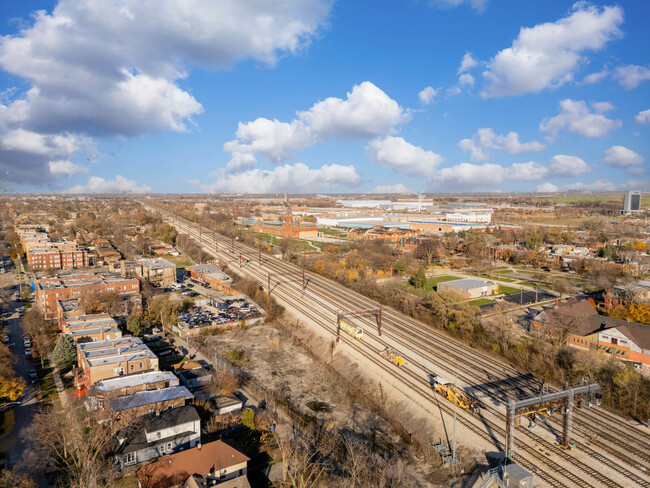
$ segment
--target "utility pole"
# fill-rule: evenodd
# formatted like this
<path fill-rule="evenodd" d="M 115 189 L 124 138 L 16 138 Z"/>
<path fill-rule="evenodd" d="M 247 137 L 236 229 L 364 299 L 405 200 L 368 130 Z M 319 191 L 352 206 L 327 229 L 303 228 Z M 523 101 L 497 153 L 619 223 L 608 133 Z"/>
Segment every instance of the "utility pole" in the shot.
<path fill-rule="evenodd" d="M 381 336 L 382 334 L 382 327 L 381 329 L 382 323 L 382 308 L 380 307 L 378 311 L 378 335 Z"/>
<path fill-rule="evenodd" d="M 268 288 L 269 298 L 271 295 L 271 274 L 269 273 L 267 273 L 268 281 L 268 285 L 267 290 Z"/>
<path fill-rule="evenodd" d="M 452 458 L 452 462 L 450 463 L 452 466 L 456 464 L 456 429 L 457 407 L 457 390 L 458 368 L 458 364 L 457 364 L 455 380 L 454 385 L 454 410 L 453 433 L 453 439 Z"/>

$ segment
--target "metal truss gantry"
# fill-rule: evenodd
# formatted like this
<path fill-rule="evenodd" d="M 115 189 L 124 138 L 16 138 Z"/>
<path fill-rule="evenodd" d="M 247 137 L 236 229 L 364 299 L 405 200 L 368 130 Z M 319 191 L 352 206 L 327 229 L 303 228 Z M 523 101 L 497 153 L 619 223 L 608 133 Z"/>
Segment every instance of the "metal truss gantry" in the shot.
<path fill-rule="evenodd" d="M 506 459 L 513 458 L 516 421 L 517 417 L 524 415 L 531 415 L 537 413 L 545 413 L 555 410 L 564 410 L 562 441 L 561 445 L 569 448 L 571 433 L 574 407 L 577 400 L 581 404 L 586 402 L 587 406 L 600 403 L 599 395 L 600 387 L 598 383 L 580 386 L 517 401 L 511 400 L 507 406 L 506 423 Z"/>

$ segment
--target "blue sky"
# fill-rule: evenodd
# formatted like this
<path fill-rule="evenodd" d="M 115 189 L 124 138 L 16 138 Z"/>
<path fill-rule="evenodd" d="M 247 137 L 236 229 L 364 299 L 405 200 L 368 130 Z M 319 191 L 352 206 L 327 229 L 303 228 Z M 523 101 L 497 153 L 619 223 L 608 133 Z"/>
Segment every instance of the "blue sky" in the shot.
<path fill-rule="evenodd" d="M 3 191 L 140 192 L 223 192 L 520 191 L 617 190 L 628 188 L 650 190 L 650 50 L 650 3 L 634 0 L 619 2 L 528 2 L 501 0 L 343 0 L 209 1 L 194 0 L 65 0 L 57 1 L 3 2 L 0 45 L 0 167 Z"/>

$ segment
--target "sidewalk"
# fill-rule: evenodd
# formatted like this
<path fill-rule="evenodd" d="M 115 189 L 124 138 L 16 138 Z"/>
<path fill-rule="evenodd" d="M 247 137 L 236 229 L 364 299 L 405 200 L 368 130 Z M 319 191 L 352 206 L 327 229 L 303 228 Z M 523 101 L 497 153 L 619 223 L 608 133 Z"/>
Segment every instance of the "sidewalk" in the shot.
<path fill-rule="evenodd" d="M 69 405 L 69 398 L 67 397 L 59 371 L 54 364 L 55 364 L 51 355 L 50 354 L 49 359 L 50 364 L 53 365 L 53 377 L 57 390 L 63 409 L 67 409 Z"/>

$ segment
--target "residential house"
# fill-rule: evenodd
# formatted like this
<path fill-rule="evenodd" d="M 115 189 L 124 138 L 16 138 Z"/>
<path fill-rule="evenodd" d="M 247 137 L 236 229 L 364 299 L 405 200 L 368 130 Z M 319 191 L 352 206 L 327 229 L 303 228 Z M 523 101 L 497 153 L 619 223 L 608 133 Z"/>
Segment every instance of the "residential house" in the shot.
<path fill-rule="evenodd" d="M 216 486 L 222 488 L 250 488 L 247 478 L 247 464 L 250 459 L 234 447 L 221 440 L 217 440 L 165 457 L 138 469 L 137 474 L 140 488 L 156 488 L 199 487 Z"/>
<path fill-rule="evenodd" d="M 166 410 L 158 415 L 152 414 L 145 415 L 118 432 L 116 436 L 116 445 L 114 449 L 116 464 L 120 469 L 129 466 L 146 462 L 184 450 L 192 449 L 201 442 L 201 424 L 199 415 L 193 406 L 186 405 L 181 407 Z"/>
<path fill-rule="evenodd" d="M 592 301 L 586 300 L 571 300 L 544 311 L 537 315 L 531 323 L 531 328 L 555 337 L 564 337 L 567 344 L 573 347 L 589 350 L 595 350 L 615 357 L 645 371 L 650 372 L 650 326 L 598 314 Z"/>

